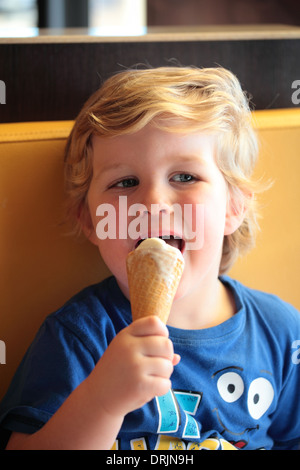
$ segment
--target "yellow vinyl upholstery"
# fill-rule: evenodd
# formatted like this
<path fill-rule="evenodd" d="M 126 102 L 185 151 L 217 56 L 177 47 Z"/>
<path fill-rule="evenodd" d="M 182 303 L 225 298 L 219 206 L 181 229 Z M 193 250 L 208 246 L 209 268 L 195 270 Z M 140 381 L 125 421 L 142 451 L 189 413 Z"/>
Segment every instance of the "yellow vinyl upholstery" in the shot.
<path fill-rule="evenodd" d="M 299 245 L 300 223 L 299 211 L 300 191 L 299 179 L 300 171 L 300 108 L 290 109 L 258 111 L 254 113 L 253 120 L 259 136 L 260 148 L 259 162 L 257 166 L 257 175 L 272 180 L 273 186 L 259 198 L 262 204 L 260 225 L 261 229 L 258 235 L 255 249 L 239 260 L 230 272 L 232 276 L 249 286 L 278 295 L 285 300 L 293 304 L 296 308 L 300 309 L 300 291 L 299 287 L 300 271 L 300 254 Z"/>
<path fill-rule="evenodd" d="M 69 236 L 70 227 L 64 224 L 64 217 L 62 206 L 64 196 L 63 189 L 63 156 L 66 139 L 71 129 L 73 122 L 36 122 L 32 123 L 0 124 L 0 294 L 0 338 L 6 345 L 6 364 L 0 364 L 0 397 L 2 396 L 16 367 L 33 338 L 44 317 L 60 306 L 72 295 L 83 287 L 103 279 L 109 274 L 95 247 L 83 239 L 75 240 Z"/>
<path fill-rule="evenodd" d="M 44 318 L 62 304 L 83 287 L 107 277 L 109 273 L 95 247 L 83 239 L 77 240 L 68 235 L 68 226 L 63 223 L 63 157 L 65 142 L 72 126 L 73 121 L 0 124 L 0 327 L 1 351 L 5 345 L 6 363 L 0 363 L 0 400 L 5 391 L 18 364 Z M 274 185 L 263 197 L 264 206 L 260 232 L 256 249 L 243 259 L 239 260 L 230 274 L 249 286 L 277 294 L 300 309 L 299 268 L 299 204 L 300 188 L 298 179 L 300 172 L 300 108 L 290 110 L 256 111 L 253 116 L 261 141 L 261 152 L 258 173 L 264 173 L 274 180 Z"/>

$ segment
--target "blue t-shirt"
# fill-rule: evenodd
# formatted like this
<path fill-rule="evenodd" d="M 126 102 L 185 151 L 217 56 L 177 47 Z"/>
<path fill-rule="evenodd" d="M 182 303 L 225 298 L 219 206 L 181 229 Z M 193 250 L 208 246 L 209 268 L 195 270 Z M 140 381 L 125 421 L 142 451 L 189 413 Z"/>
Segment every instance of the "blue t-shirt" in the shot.
<path fill-rule="evenodd" d="M 182 358 L 172 374 L 172 389 L 165 395 L 154 399 L 141 408 L 127 415 L 114 446 L 115 449 L 226 449 L 234 446 L 240 449 L 296 448 L 300 440 L 300 315 L 293 307 L 274 296 L 250 289 L 227 277 L 220 278 L 234 294 L 237 312 L 232 318 L 215 327 L 201 330 L 186 330 L 168 327 L 176 351 Z M 129 301 L 124 297 L 114 278 L 110 277 L 101 283 L 88 287 L 74 297 L 59 310 L 46 319 L 18 369 L 9 389 L 0 406 L 0 423 L 2 435 L 8 431 L 32 433 L 41 428 L 52 416 L 68 396 L 89 374 L 115 335 L 132 321 Z"/>

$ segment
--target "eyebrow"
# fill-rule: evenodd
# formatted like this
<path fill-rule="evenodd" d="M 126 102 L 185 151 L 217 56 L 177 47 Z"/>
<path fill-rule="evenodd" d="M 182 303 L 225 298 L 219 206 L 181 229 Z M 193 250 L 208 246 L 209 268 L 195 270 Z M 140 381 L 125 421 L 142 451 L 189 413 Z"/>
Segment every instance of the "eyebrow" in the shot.
<path fill-rule="evenodd" d="M 190 154 L 192 155 L 177 155 L 178 160 L 188 163 L 191 162 L 191 163 L 195 163 L 196 162 L 201 164 L 202 165 L 207 165 L 207 161 L 204 159 L 202 155 L 196 155 Z M 173 161 L 176 156 L 172 155 L 173 156 L 167 157 L 168 160 Z"/>
<path fill-rule="evenodd" d="M 106 172 L 112 170 L 121 168 L 125 166 L 124 164 L 118 163 L 113 163 L 115 164 L 111 164 L 104 166 L 101 170 L 101 172 Z"/>
<path fill-rule="evenodd" d="M 181 160 L 178 164 L 182 162 L 187 163 L 195 163 L 195 162 L 203 166 L 207 166 L 207 162 L 202 156 L 198 155 L 192 156 L 194 155 L 188 155 L 184 156 L 178 156 L 178 160 Z M 121 168 L 127 169 L 127 167 L 126 163 L 121 162 L 123 163 L 116 163 L 108 164 L 102 167 L 101 171 L 97 172 L 96 177 L 100 176 L 104 173 L 115 170 L 116 169 L 123 169 Z M 166 159 L 172 162 L 174 160 L 174 156 L 170 157 Z M 173 163 L 176 164 L 176 161 Z"/>
<path fill-rule="evenodd" d="M 121 163 L 115 163 L 113 164 L 109 164 L 102 167 L 95 173 L 94 171 L 94 175 L 96 179 L 100 177 L 105 173 L 118 169 L 120 169 L 125 168 L 127 166 Z"/>
<path fill-rule="evenodd" d="M 236 369 L 240 371 L 243 371 L 244 369 L 240 367 L 236 366 L 228 366 L 213 373 L 212 378 L 213 378 L 219 373 L 225 370 L 232 369 Z"/>
<path fill-rule="evenodd" d="M 180 162 L 189 163 L 199 163 L 202 165 L 207 165 L 207 162 L 202 156 L 198 155 L 182 155 L 184 156 L 176 155 L 172 155 L 168 157 L 165 157 L 166 161 L 168 161 L 173 162 L 175 159 L 175 165 L 176 163 L 176 157 L 179 161 L 180 164 Z M 114 163 L 106 165 L 103 167 L 102 171 L 107 172 L 107 171 L 122 167 L 126 167 L 126 160 L 125 162 L 119 163 Z"/>

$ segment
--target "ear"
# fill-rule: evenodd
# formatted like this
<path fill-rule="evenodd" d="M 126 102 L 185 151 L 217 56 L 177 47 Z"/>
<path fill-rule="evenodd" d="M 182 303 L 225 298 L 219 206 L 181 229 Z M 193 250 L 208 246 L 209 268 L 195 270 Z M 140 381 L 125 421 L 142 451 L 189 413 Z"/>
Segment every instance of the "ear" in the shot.
<path fill-rule="evenodd" d="M 224 235 L 230 235 L 234 233 L 241 225 L 244 219 L 246 212 L 246 198 L 252 198 L 252 194 L 247 194 L 247 195 L 238 189 L 229 188 L 228 195 L 226 213 L 225 224 Z"/>
<path fill-rule="evenodd" d="M 92 220 L 89 209 L 86 203 L 82 203 L 78 211 L 78 221 L 80 225 L 81 229 L 85 236 L 92 244 L 97 245 L 97 237 L 95 229 Z"/>

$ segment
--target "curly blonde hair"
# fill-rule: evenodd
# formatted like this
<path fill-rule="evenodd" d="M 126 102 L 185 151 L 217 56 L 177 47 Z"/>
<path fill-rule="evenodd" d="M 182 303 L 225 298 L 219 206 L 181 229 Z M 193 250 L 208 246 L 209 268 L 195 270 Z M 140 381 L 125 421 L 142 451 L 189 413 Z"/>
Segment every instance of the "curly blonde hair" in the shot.
<path fill-rule="evenodd" d="M 147 69 L 122 71 L 108 79 L 87 101 L 78 116 L 67 142 L 65 158 L 65 185 L 67 196 L 67 214 L 73 220 L 76 229 L 80 229 L 80 216 L 87 208 L 86 199 L 93 172 L 92 161 L 92 135 L 108 137 L 136 132 L 150 123 L 169 132 L 206 132 L 215 134 L 217 139 L 217 162 L 237 205 L 243 204 L 245 214 L 242 224 L 233 234 L 224 237 L 223 250 L 220 266 L 220 274 L 226 273 L 239 254 L 244 254 L 254 245 L 257 221 L 256 193 L 261 189 L 252 177 L 258 153 L 257 139 L 251 123 L 251 112 L 246 94 L 242 90 L 238 79 L 229 71 L 221 67 L 200 69 L 195 67 L 160 67 Z"/>

